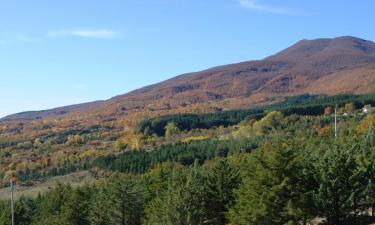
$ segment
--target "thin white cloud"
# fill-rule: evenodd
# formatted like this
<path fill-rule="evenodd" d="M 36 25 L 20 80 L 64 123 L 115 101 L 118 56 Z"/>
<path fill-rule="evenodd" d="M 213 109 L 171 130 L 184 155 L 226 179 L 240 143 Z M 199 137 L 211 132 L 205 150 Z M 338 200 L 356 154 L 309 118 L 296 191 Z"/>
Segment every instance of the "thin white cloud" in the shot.
<path fill-rule="evenodd" d="M 260 4 L 258 0 L 238 0 L 239 3 L 242 7 L 247 8 L 253 10 L 269 13 L 275 14 L 288 15 L 296 15 L 294 14 L 296 13 L 291 10 L 286 8 L 278 7 L 273 6 L 265 5 L 261 3 Z"/>
<path fill-rule="evenodd" d="M 120 38 L 122 37 L 121 33 L 118 32 L 114 30 L 106 29 L 76 29 L 74 30 L 65 30 L 53 31 L 48 33 L 48 37 L 58 38 L 59 37 L 70 37 L 68 36 L 75 37 L 85 38 L 106 39 L 113 39 Z"/>

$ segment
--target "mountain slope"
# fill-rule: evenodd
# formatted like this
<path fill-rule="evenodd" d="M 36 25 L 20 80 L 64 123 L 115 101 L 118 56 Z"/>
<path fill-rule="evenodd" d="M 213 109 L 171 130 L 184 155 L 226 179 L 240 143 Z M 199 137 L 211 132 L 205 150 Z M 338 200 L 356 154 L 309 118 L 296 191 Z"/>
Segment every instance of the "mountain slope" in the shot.
<path fill-rule="evenodd" d="M 375 46 L 373 42 L 353 37 L 346 36 L 332 39 L 303 40 L 280 52 L 263 60 L 245 62 L 217 67 L 199 72 L 181 75 L 163 82 L 145 87 L 113 98 L 106 101 L 90 103 L 76 106 L 69 106 L 47 111 L 17 114 L 3 118 L 3 121 L 25 120 L 56 117 L 78 116 L 83 114 L 87 117 L 106 119 L 110 118 L 115 119 L 127 115 L 144 113 L 159 114 L 178 112 L 201 112 L 210 111 L 220 108 L 236 108 L 251 107 L 255 105 L 264 104 L 279 100 L 286 96 L 308 93 L 318 94 L 361 93 L 375 92 Z"/>

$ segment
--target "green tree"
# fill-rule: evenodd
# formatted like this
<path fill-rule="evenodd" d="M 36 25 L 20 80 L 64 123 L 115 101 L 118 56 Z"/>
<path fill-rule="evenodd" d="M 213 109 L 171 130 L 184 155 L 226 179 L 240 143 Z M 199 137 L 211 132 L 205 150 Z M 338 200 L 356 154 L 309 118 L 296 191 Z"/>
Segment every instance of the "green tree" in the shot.
<path fill-rule="evenodd" d="M 30 198 L 22 197 L 16 202 L 15 207 L 15 224 L 18 225 L 27 225 L 31 224 L 32 220 L 33 217 L 36 211 L 36 204 L 34 200 Z"/>
<path fill-rule="evenodd" d="M 204 211 L 203 196 L 202 177 L 194 168 L 192 170 L 174 174 L 172 177 L 171 183 L 165 193 L 152 200 L 146 209 L 146 213 L 145 224 L 150 225 L 201 225 L 204 221 Z"/>
<path fill-rule="evenodd" d="M 371 162 L 371 157 L 365 149 L 361 148 L 358 144 L 358 140 L 354 138 L 337 141 L 332 140 L 326 144 L 322 145 L 321 147 L 325 153 L 321 158 L 318 165 L 319 179 L 320 186 L 319 191 L 320 214 L 327 219 L 327 224 L 332 225 L 341 225 L 349 222 L 359 223 L 358 218 L 363 212 L 367 211 L 372 204 L 371 194 L 373 193 L 374 168 Z"/>
<path fill-rule="evenodd" d="M 87 186 L 82 188 L 78 188 L 75 190 L 73 192 L 69 199 L 66 201 L 62 209 L 62 219 L 67 223 L 65 224 L 74 225 L 88 225 L 89 223 L 88 217 L 89 211 L 89 207 L 91 195 L 90 190 Z"/>
<path fill-rule="evenodd" d="M 112 210 L 113 204 L 110 199 L 108 190 L 104 187 L 97 191 L 95 198 L 92 204 L 89 216 L 89 220 L 91 225 L 114 225 L 113 221 L 112 220 Z"/>
<path fill-rule="evenodd" d="M 305 221 L 311 216 L 305 208 L 308 204 L 314 204 L 311 200 L 313 195 L 309 185 L 304 185 L 304 176 L 300 159 L 296 150 L 287 144 L 282 142 L 277 142 L 273 144 L 266 144 L 257 152 L 253 154 L 249 163 L 249 168 L 252 172 L 244 181 L 237 192 L 237 200 L 235 206 L 230 209 L 229 217 L 232 225 L 244 225 L 255 224 L 259 225 L 280 224 L 298 224 Z"/>
<path fill-rule="evenodd" d="M 114 224 L 129 225 L 137 225 L 141 224 L 141 219 L 143 215 L 143 195 L 144 191 L 142 189 L 135 181 L 133 177 L 126 175 L 115 174 L 108 182 L 108 187 L 109 197 L 113 205 L 113 209 L 111 217 Z"/>
<path fill-rule="evenodd" d="M 220 225 L 224 225 L 228 223 L 226 216 L 229 208 L 233 206 L 235 198 L 234 190 L 238 188 L 240 182 L 239 173 L 238 171 L 230 166 L 227 159 L 221 159 L 216 162 L 213 168 L 209 169 L 205 178 L 204 199 L 205 203 L 205 214 L 206 212 L 205 220 L 205 224 Z"/>
<path fill-rule="evenodd" d="M 10 202 L 8 201 L 2 201 L 4 202 L 0 202 L 0 225 L 11 225 L 11 217 Z"/>
<path fill-rule="evenodd" d="M 174 170 L 181 169 L 182 166 L 178 164 L 175 164 L 168 162 L 167 163 L 163 163 L 156 166 L 143 176 L 143 182 L 147 189 L 147 195 L 146 195 L 148 199 L 153 199 L 162 194 L 165 193 L 168 188 L 169 183 L 173 172 Z"/>
<path fill-rule="evenodd" d="M 65 203 L 69 201 L 73 188 L 69 185 L 57 184 L 57 186 L 52 190 L 48 192 L 44 195 L 37 199 L 38 204 L 37 209 L 37 213 L 34 218 L 33 224 L 38 225 L 54 225 L 59 224 L 63 225 L 67 224 L 63 219 L 61 212 Z"/>
<path fill-rule="evenodd" d="M 365 209 L 372 208 L 371 212 L 371 216 L 375 216 L 375 182 L 375 128 L 371 128 L 364 136 L 360 144 L 361 148 L 360 154 L 357 158 L 357 162 L 359 166 L 357 171 L 363 179 L 362 186 L 363 199 L 361 201 L 366 203 Z"/>

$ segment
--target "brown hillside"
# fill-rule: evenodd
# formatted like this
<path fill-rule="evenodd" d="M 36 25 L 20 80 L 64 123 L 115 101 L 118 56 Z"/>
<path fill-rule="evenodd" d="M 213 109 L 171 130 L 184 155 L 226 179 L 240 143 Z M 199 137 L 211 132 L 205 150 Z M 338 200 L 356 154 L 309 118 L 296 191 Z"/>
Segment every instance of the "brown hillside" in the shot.
<path fill-rule="evenodd" d="M 181 75 L 163 82 L 145 87 L 126 94 L 114 97 L 110 100 L 60 108 L 39 112 L 31 112 L 13 115 L 3 118 L 4 121 L 26 120 L 61 117 L 76 117 L 99 120 L 112 120 L 125 117 L 132 118 L 132 115 L 144 116 L 177 112 L 201 112 L 210 111 L 220 108 L 238 108 L 249 107 L 260 104 L 267 104 L 281 99 L 285 96 L 307 93 L 321 94 L 358 93 L 375 92 L 375 43 L 353 37 L 339 37 L 331 39 L 303 40 L 279 53 L 262 60 L 245 62 L 217 67 L 199 72 Z"/>

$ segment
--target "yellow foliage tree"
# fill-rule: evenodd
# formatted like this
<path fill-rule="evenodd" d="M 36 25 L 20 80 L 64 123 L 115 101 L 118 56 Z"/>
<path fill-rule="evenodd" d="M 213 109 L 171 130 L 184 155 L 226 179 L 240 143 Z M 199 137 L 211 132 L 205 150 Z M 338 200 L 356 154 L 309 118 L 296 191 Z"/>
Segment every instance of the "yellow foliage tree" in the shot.
<path fill-rule="evenodd" d="M 85 143 L 85 139 L 82 136 L 78 135 L 72 135 L 68 136 L 68 141 L 67 139 L 66 145 L 74 146 L 78 146 L 83 144 Z"/>
<path fill-rule="evenodd" d="M 145 140 L 143 135 L 135 133 L 136 132 L 128 132 L 130 133 L 126 133 L 125 136 L 119 139 L 115 142 L 115 150 L 117 151 L 134 150 L 138 150 L 142 148 L 143 148 Z"/>
<path fill-rule="evenodd" d="M 169 139 L 180 133 L 180 131 L 178 127 L 177 127 L 175 123 L 171 122 L 169 122 L 165 127 L 165 136 L 168 140 Z"/>
<path fill-rule="evenodd" d="M 357 132 L 358 134 L 362 134 L 366 132 L 369 128 L 374 127 L 375 123 L 375 115 L 373 114 L 369 114 L 371 115 L 367 115 L 365 119 L 357 126 Z"/>
<path fill-rule="evenodd" d="M 264 134 L 266 134 L 273 130 L 280 128 L 282 124 L 282 119 L 283 121 L 284 117 L 282 113 L 277 111 L 271 111 L 264 117 L 259 121 L 254 123 L 253 127 L 255 134 L 259 135 Z"/>
<path fill-rule="evenodd" d="M 271 111 L 264 117 L 261 120 L 257 121 L 252 120 L 248 122 L 243 123 L 240 125 L 238 130 L 234 131 L 233 134 L 232 134 L 234 138 L 240 138 L 254 136 L 266 134 L 274 130 L 275 130 L 279 129 L 282 125 L 284 117 L 282 113 L 277 111 Z"/>

